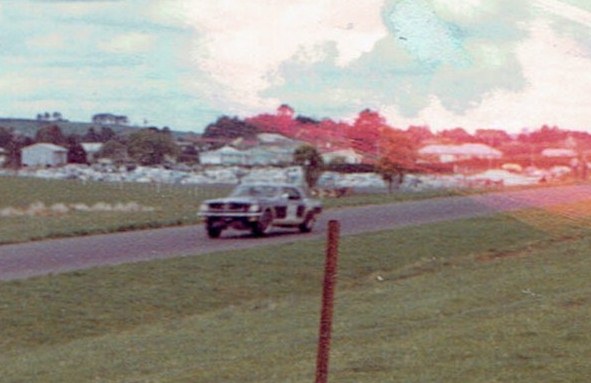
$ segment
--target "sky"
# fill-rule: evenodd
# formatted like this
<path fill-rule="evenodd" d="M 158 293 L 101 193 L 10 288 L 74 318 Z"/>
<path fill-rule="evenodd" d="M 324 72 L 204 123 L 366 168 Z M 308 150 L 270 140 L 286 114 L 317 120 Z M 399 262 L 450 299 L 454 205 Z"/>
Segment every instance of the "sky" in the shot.
<path fill-rule="evenodd" d="M 247 117 L 262 113 L 274 113 L 279 105 L 288 104 L 300 115 L 351 122 L 366 107 L 381 113 L 390 125 L 404 129 L 410 125 L 429 125 L 433 131 L 461 127 L 471 132 L 488 128 L 517 132 L 536 129 L 546 123 L 566 129 L 591 131 L 591 109 L 586 102 L 591 92 L 591 2 L 585 0 L 142 0 L 0 0 L 0 117 L 34 118 L 39 113 L 58 111 L 70 121 L 89 121 L 95 113 L 125 114 L 133 125 L 167 126 L 174 130 L 201 132 L 221 115 Z"/>

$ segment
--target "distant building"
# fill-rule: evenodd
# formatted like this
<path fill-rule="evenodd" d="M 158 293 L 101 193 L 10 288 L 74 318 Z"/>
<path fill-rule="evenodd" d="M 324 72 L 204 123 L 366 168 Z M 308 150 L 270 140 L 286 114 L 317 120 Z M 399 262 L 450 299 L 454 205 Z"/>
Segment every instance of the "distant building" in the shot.
<path fill-rule="evenodd" d="M 541 152 L 542 156 L 546 157 L 559 158 L 572 158 L 577 157 L 577 153 L 572 149 L 560 148 L 548 148 L 546 149 L 545 149 Z"/>
<path fill-rule="evenodd" d="M 229 146 L 225 146 L 219 149 L 200 153 L 199 158 L 201 164 L 210 165 L 248 165 L 248 155 L 243 151 L 241 151 Z"/>
<path fill-rule="evenodd" d="M 341 161 L 347 164 L 361 164 L 364 159 L 363 155 L 359 154 L 353 148 L 347 148 L 349 149 L 344 149 L 329 151 L 322 153 L 321 155 L 325 163 L 330 163 L 334 161 Z"/>
<path fill-rule="evenodd" d="M 454 145 L 447 145 L 435 144 L 422 147 L 418 152 L 419 155 L 425 158 L 430 158 L 442 163 L 456 162 L 458 161 L 474 159 L 498 159 L 502 158 L 503 154 L 501 151 L 484 144 L 480 144 L 466 143 L 468 144 Z"/>
<path fill-rule="evenodd" d="M 39 143 L 22 148 L 22 165 L 32 167 L 37 166 L 50 167 L 65 165 L 67 162 L 67 149 L 63 147 L 47 143 Z"/>
<path fill-rule="evenodd" d="M 86 154 L 86 159 L 88 163 L 93 163 L 97 162 L 98 158 L 98 154 L 102 148 L 103 147 L 103 143 L 98 143 L 93 142 L 89 143 L 80 143 L 83 148 Z"/>

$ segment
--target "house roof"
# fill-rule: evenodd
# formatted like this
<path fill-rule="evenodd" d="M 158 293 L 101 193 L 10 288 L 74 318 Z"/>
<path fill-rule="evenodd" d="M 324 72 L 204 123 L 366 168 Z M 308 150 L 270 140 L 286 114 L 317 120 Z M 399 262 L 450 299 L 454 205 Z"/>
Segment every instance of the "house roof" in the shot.
<path fill-rule="evenodd" d="M 570 149 L 560 148 L 548 148 L 546 149 L 545 149 L 541 152 L 542 156 L 549 157 L 575 157 L 578 155 L 577 154 L 574 150 Z"/>
<path fill-rule="evenodd" d="M 92 153 L 97 152 L 102 148 L 103 144 L 101 143 L 81 143 L 81 145 L 86 152 L 90 152 Z"/>
<path fill-rule="evenodd" d="M 328 155 L 329 156 L 354 156 L 360 158 L 364 157 L 363 156 L 363 155 L 359 153 L 352 148 L 345 148 L 341 149 L 337 149 L 327 150 L 322 151 L 322 156 Z"/>
<path fill-rule="evenodd" d="M 48 143 L 38 143 L 23 148 L 23 150 L 27 149 L 38 148 L 42 148 L 58 152 L 67 152 L 67 149 L 61 146 L 56 145 Z"/>
<path fill-rule="evenodd" d="M 469 155 L 480 156 L 484 155 L 491 156 L 502 156 L 502 152 L 487 145 L 474 143 L 466 143 L 468 144 L 454 145 L 436 145 L 438 144 L 424 146 L 423 148 L 419 149 L 419 154 L 434 155 Z"/>

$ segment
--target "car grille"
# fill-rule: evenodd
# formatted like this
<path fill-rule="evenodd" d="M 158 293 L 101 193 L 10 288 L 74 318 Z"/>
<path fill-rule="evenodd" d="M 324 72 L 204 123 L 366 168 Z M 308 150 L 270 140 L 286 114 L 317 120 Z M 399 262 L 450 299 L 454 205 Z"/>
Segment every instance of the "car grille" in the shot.
<path fill-rule="evenodd" d="M 249 206 L 248 204 L 238 203 L 213 203 L 211 204 L 210 205 L 210 210 L 218 212 L 244 212 L 248 211 Z"/>

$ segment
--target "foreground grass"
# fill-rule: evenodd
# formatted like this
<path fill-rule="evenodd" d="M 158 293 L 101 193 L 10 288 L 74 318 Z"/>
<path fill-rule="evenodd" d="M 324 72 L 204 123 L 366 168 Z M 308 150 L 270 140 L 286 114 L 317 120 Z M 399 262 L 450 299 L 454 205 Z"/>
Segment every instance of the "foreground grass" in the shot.
<path fill-rule="evenodd" d="M 591 314 L 588 278 L 591 267 L 588 221 L 572 221 L 564 217 L 559 233 L 543 222 L 554 222 L 557 217 L 541 210 L 515 216 L 504 215 L 342 238 L 331 365 L 331 382 L 499 382 L 520 381 L 543 382 L 586 382 L 591 371 L 588 361 L 591 356 Z M 54 276 L 0 283 L 0 376 L 7 382 L 304 382 L 313 380 L 324 249 L 322 241 L 95 269 Z"/>
<path fill-rule="evenodd" d="M 73 180 L 48 180 L 29 178 L 2 176 L 0 180 L 0 209 L 11 207 L 25 209 L 34 203 L 41 202 L 48 206 L 56 204 L 76 204 L 81 203 L 91 206 L 98 203 L 108 203 L 112 204 L 135 202 L 142 206 L 155 209 L 150 212 L 71 212 L 64 214 L 50 212 L 32 216 L 22 216 L 0 217 L 0 244 L 20 242 L 50 238 L 74 236 L 190 224 L 200 222 L 196 213 L 201 202 L 205 199 L 226 196 L 232 187 L 160 185 L 121 183 L 82 182 Z M 454 191 L 440 190 L 414 193 L 410 192 L 388 194 L 356 194 L 342 198 L 327 198 L 322 201 L 327 209 L 342 207 L 388 203 L 437 197 L 455 195 Z"/>

